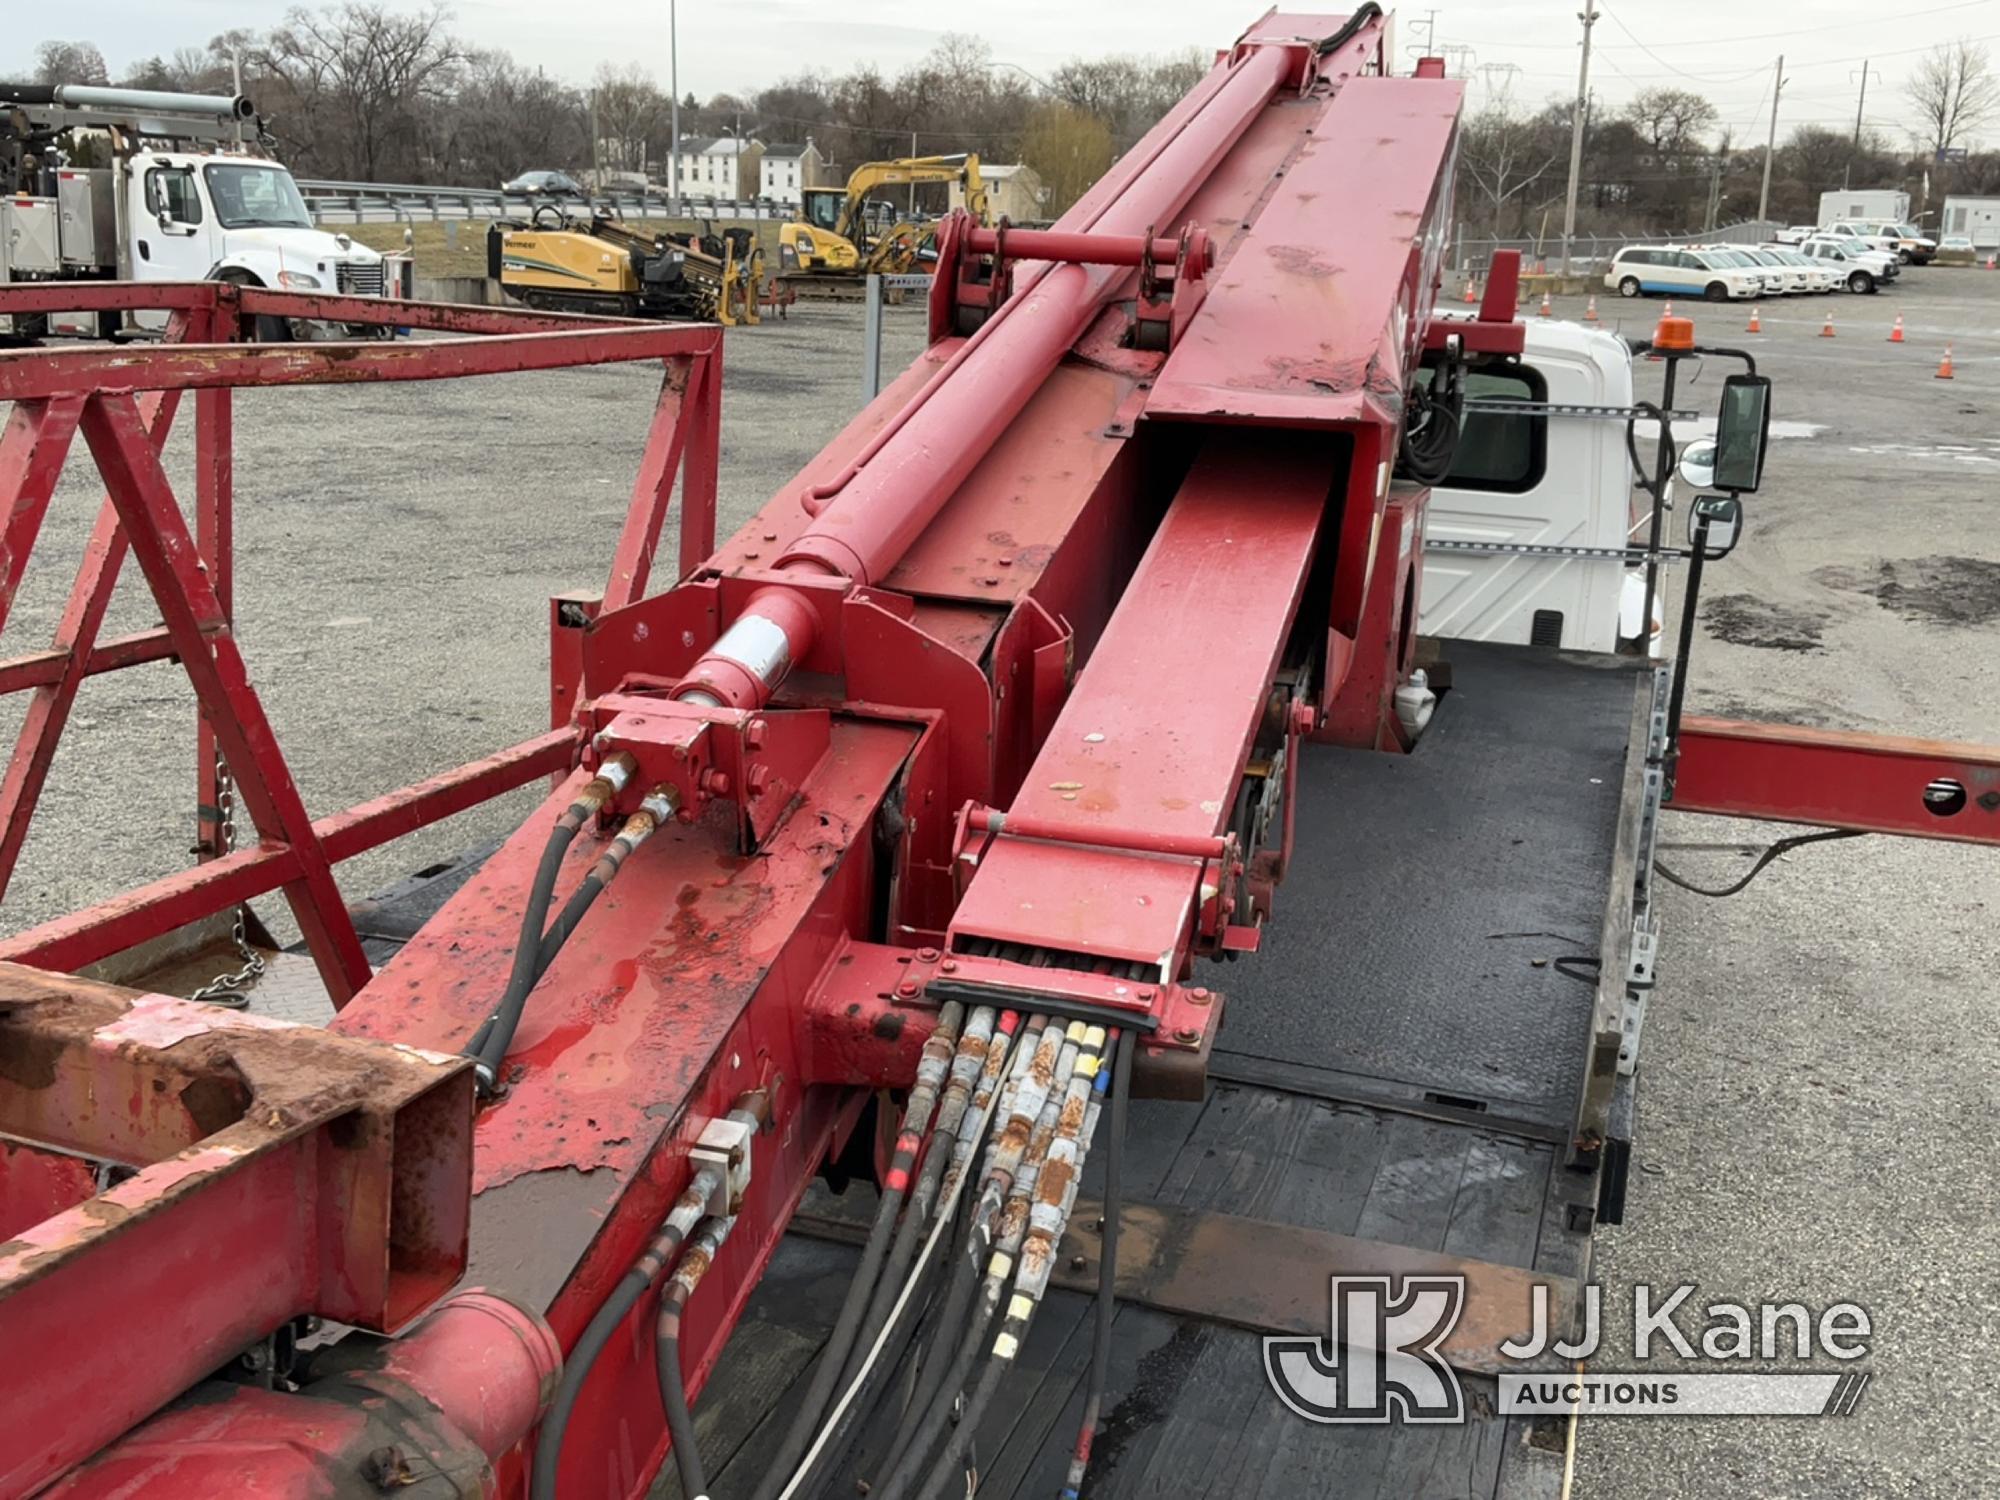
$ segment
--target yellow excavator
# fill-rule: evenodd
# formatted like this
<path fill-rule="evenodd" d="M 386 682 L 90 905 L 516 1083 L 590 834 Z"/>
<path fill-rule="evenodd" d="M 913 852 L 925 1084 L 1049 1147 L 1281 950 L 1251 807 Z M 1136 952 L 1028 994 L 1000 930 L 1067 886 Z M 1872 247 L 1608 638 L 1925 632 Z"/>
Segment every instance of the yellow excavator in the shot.
<path fill-rule="evenodd" d="M 541 310 L 718 322 L 726 326 L 758 323 L 764 261 L 752 231 L 738 228 L 702 235 L 674 235 L 633 228 L 602 212 L 573 217 L 554 205 L 542 205 L 527 223 L 496 222 L 488 231 L 488 272 L 508 297 Z"/>
<path fill-rule="evenodd" d="M 966 209 L 983 224 L 990 223 L 989 201 L 976 154 L 906 158 L 864 163 L 853 171 L 844 187 L 807 187 L 794 218 L 781 229 L 779 278 L 792 288 L 835 293 L 856 289 L 866 275 L 920 273 L 929 268 L 926 253 L 935 240 L 936 221 L 898 215 L 890 204 L 869 196 L 882 189 L 915 184 L 941 183 L 961 185 Z"/>

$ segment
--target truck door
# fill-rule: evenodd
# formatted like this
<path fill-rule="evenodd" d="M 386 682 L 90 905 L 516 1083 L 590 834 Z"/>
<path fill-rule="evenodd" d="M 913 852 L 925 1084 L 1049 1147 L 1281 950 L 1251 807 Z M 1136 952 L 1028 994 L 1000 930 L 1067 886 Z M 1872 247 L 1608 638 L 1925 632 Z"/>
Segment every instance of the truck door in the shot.
<path fill-rule="evenodd" d="M 144 281 L 198 281 L 204 279 L 216 258 L 211 241 L 216 232 L 202 194 L 195 168 L 157 161 L 145 168 L 142 181 L 142 208 L 131 216 L 133 278 Z"/>
<path fill-rule="evenodd" d="M 1616 338 L 1570 325 L 1531 326 L 1527 351 L 1520 363 L 1467 376 L 1467 396 L 1487 406 L 1467 416 L 1457 457 L 1447 481 L 1433 489 L 1427 518 L 1419 629 L 1425 635 L 1602 652 L 1616 650 L 1627 569 L 1616 553 L 1627 545 L 1631 486 L 1622 419 L 1609 414 L 1631 403 L 1630 356 Z M 1526 408 L 1517 415 L 1503 409 L 1514 402 Z"/>

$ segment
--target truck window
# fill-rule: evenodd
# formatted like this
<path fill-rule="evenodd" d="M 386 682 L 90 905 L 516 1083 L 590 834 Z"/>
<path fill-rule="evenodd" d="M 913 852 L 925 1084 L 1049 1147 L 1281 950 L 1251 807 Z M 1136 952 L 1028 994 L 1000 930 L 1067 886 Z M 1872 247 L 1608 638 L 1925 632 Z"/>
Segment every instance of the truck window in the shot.
<path fill-rule="evenodd" d="M 192 169 L 177 167 L 158 167 L 148 171 L 146 177 L 146 199 L 148 207 L 156 214 L 164 208 L 173 221 L 184 224 L 200 224 L 203 219 L 202 205 Z"/>
<path fill-rule="evenodd" d="M 1546 463 L 1547 414 L 1539 412 L 1515 414 L 1478 411 L 1467 413 L 1446 487 L 1516 494 L 1531 490 L 1541 481 Z M 1464 380 L 1467 398 L 1538 403 L 1546 401 L 1546 383 L 1536 370 L 1525 367 L 1504 370 L 1468 372 Z"/>
<path fill-rule="evenodd" d="M 310 228 L 313 222 L 296 184 L 288 170 L 275 164 L 211 164 L 205 172 L 220 224 L 231 229 L 260 226 Z"/>

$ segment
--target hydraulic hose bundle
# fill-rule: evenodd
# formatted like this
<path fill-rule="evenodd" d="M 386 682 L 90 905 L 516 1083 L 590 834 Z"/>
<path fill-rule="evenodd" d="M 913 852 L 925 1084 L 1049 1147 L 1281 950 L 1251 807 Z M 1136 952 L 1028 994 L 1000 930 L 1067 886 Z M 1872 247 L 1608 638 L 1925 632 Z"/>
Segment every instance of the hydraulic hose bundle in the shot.
<path fill-rule="evenodd" d="M 794 1500 L 851 1493 L 849 1479 L 864 1480 L 875 1500 L 964 1492 L 963 1470 L 980 1416 L 1007 1375 L 1046 1290 L 1101 1108 L 1111 1094 L 1102 1027 L 976 1007 L 966 1015 L 948 1003 L 925 1052 L 861 1264 L 804 1401 L 756 1493 L 758 1500 Z M 849 1448 L 868 1420 L 897 1412 L 892 1444 L 870 1473 L 848 1476 Z M 1100 1322 L 1108 1325 L 1110 1284 L 1101 1291 Z M 948 1238 L 955 1252 L 941 1262 L 935 1251 Z M 1096 1400 L 1080 1450 L 1085 1460 Z"/>

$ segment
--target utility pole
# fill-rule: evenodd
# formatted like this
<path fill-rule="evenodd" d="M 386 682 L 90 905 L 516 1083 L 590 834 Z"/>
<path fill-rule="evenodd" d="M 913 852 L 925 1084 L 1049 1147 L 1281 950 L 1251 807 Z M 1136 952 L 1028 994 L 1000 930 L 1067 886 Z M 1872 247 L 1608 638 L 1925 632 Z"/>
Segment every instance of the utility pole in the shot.
<path fill-rule="evenodd" d="M 1588 76 L 1592 28 L 1600 16 L 1594 0 L 1585 0 L 1586 10 L 1577 14 L 1583 26 L 1583 35 L 1578 89 L 1573 119 L 1568 182 L 1561 250 L 1561 270 L 1566 276 L 1571 270 L 1571 250 L 1575 229 L 1588 85 Z"/>
<path fill-rule="evenodd" d="M 1783 72 L 1783 54 L 1777 60 L 1774 81 L 1772 107 L 1759 203 L 1758 218 L 1761 222 L 1767 218 L 1769 192 L 1775 143 L 1775 134 L 1780 97 L 1786 81 Z"/>
<path fill-rule="evenodd" d="M 1843 174 L 1843 188 L 1851 187 L 1851 172 L 1854 159 L 1858 154 L 1862 127 L 1869 68 L 1869 62 L 1865 61 L 1861 72 L 1860 89 L 1853 138 L 1848 162 Z"/>
<path fill-rule="evenodd" d="M 672 213 L 677 219 L 682 213 L 680 175 L 681 153 L 680 128 L 680 92 L 678 88 L 677 57 L 677 0 L 670 0 L 670 90 L 671 94 L 669 195 L 672 202 Z"/>

